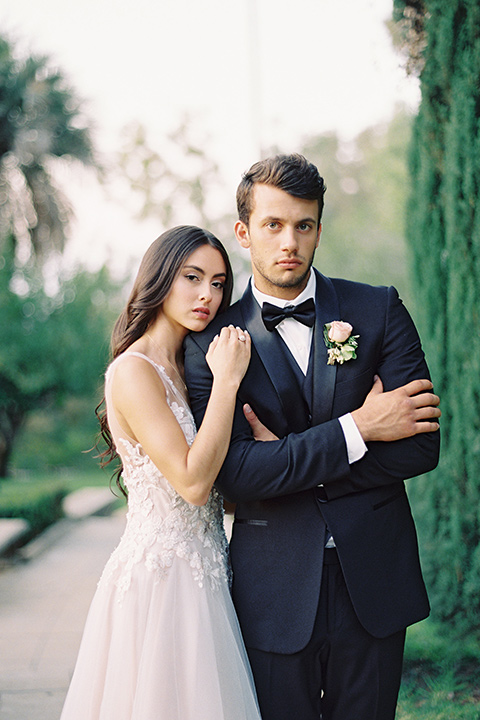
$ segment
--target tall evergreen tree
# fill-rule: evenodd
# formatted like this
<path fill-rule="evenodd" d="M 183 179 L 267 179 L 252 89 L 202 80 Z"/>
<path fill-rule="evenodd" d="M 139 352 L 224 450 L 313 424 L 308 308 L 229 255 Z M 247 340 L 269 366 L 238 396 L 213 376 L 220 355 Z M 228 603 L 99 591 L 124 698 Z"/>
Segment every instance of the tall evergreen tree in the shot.
<path fill-rule="evenodd" d="M 478 0 L 394 0 L 396 19 L 403 31 L 410 57 L 420 76 L 422 97 L 418 115 L 414 124 L 411 152 L 412 191 L 407 213 L 408 223 L 407 233 L 411 252 L 417 316 L 436 389 L 442 399 L 442 458 L 439 468 L 412 489 L 419 517 L 426 573 L 436 616 L 463 631 L 480 631 L 480 205 L 480 5 Z"/>

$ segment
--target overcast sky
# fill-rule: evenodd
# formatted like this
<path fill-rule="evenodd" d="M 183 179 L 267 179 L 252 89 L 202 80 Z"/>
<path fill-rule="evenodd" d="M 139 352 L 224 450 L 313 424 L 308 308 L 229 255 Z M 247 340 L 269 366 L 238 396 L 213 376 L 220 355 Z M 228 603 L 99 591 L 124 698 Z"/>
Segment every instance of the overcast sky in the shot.
<path fill-rule="evenodd" d="M 165 137 L 188 114 L 211 156 L 217 161 L 233 198 L 241 173 L 258 159 L 261 148 L 277 144 L 283 151 L 296 151 L 306 136 L 333 130 L 348 139 L 369 126 L 390 119 L 398 102 L 415 109 L 418 98 L 417 82 L 407 79 L 384 23 L 392 12 L 392 0 L 81 0 L 4 0 L 0 9 L 0 27 L 24 49 L 49 55 L 86 103 L 85 108 L 97 126 L 97 143 L 101 152 L 110 153 L 118 149 L 120 130 L 134 120 L 146 125 L 158 152 Z M 115 248 L 138 258 L 157 232 L 152 224 L 133 223 L 131 209 L 119 206 L 84 178 L 70 182 L 65 191 L 73 197 L 77 215 L 72 246 L 75 255 L 85 261 L 104 257 Z"/>

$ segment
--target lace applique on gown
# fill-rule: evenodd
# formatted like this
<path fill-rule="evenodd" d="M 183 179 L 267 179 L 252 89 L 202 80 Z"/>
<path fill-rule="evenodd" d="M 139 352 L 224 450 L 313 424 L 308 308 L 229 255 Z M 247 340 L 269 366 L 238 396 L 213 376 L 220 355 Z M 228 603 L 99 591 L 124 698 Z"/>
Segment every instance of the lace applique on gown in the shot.
<path fill-rule="evenodd" d="M 75 670 L 60 720 L 260 720 L 252 676 L 229 591 L 229 567 L 221 497 L 214 488 L 205 506 L 200 507 L 189 504 L 175 491 L 139 445 L 124 435 L 113 413 L 110 398 L 112 377 L 117 365 L 125 355 L 142 357 L 155 367 L 165 386 L 167 401 L 189 444 L 193 442 L 196 430 L 191 411 L 163 368 L 142 354 L 130 352 L 120 356 L 110 365 L 106 375 L 106 396 L 109 425 L 124 466 L 123 478 L 129 495 L 126 530 L 104 569 L 89 612 Z"/>

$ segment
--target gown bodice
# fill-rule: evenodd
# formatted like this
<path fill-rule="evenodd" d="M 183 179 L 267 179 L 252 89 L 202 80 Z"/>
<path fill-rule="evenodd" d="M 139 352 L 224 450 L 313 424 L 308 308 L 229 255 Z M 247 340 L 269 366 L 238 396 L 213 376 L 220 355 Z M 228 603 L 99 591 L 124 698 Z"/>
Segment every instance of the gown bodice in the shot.
<path fill-rule="evenodd" d="M 164 384 L 168 405 L 179 424 L 189 445 L 193 443 L 196 433 L 193 416 L 186 402 L 169 377 L 164 367 L 155 363 L 148 357 L 139 353 L 129 352 L 119 356 L 108 368 L 106 376 L 106 391 L 107 417 L 116 448 L 123 465 L 122 477 L 128 493 L 128 508 L 126 528 L 119 545 L 106 566 L 99 585 L 107 584 L 115 578 L 120 600 L 129 587 L 133 567 L 140 563 L 159 580 L 166 575 L 175 558 L 185 561 L 189 566 L 195 581 L 201 588 L 206 581 L 215 589 L 219 583 L 229 578 L 222 498 L 214 487 L 205 506 L 197 506 L 189 503 L 180 496 L 143 450 L 141 445 L 128 437 L 121 427 L 115 415 L 111 400 L 111 384 L 117 364 L 126 356 L 138 356 L 151 363 Z"/>

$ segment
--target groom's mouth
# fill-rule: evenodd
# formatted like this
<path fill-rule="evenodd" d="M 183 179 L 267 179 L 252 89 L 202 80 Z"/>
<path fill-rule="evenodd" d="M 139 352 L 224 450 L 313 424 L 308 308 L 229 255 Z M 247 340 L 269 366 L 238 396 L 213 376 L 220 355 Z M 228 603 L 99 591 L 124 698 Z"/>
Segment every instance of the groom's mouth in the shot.
<path fill-rule="evenodd" d="M 295 269 L 299 267 L 302 263 L 302 261 L 298 258 L 284 258 L 286 259 L 279 260 L 277 264 L 283 269 Z"/>

